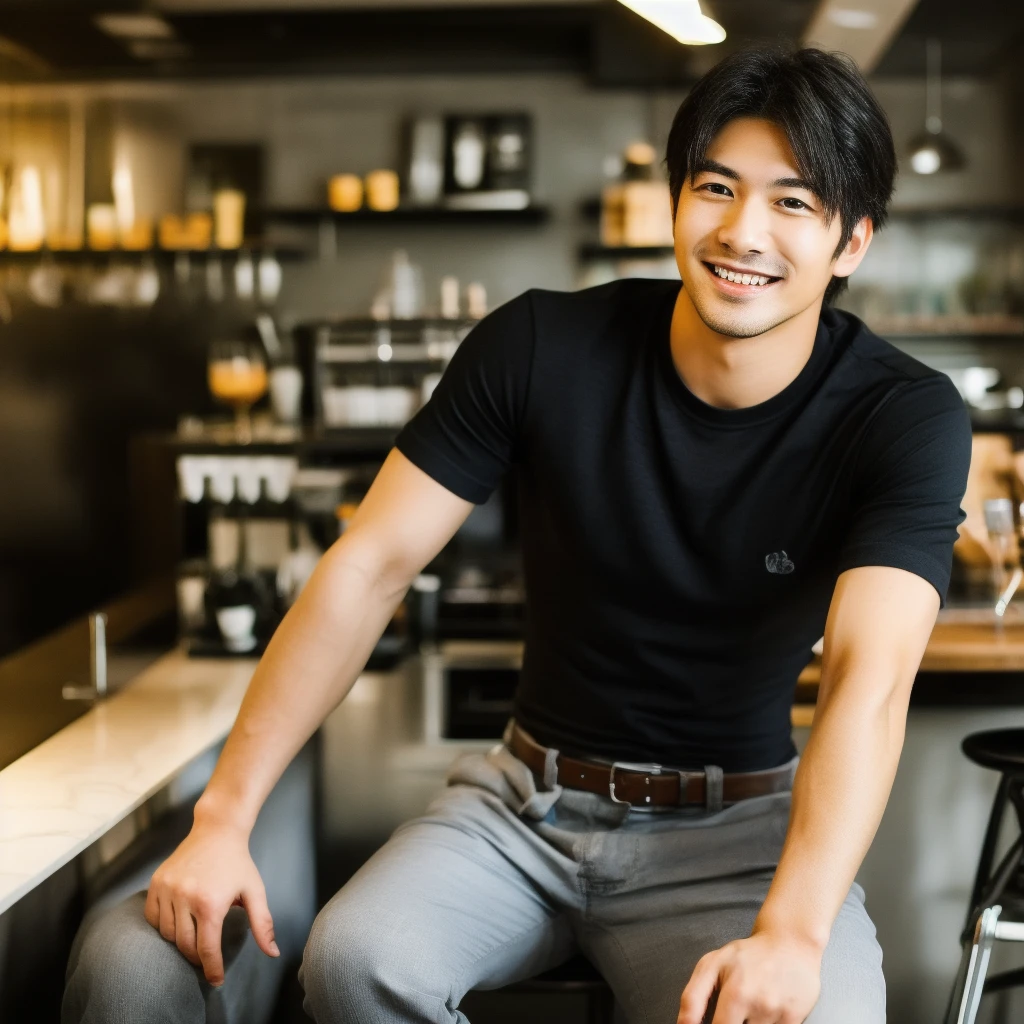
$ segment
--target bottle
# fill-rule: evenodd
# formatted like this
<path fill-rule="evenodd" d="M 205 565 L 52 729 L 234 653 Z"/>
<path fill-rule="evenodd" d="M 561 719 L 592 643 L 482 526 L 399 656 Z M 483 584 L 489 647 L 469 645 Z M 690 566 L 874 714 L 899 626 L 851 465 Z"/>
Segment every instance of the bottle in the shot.
<path fill-rule="evenodd" d="M 623 244 L 627 246 L 669 246 L 673 244 L 673 227 L 669 189 L 667 183 L 656 176 L 654 166 L 656 155 L 654 147 L 647 143 L 634 143 L 626 149 L 622 197 L 623 213 Z"/>
<path fill-rule="evenodd" d="M 396 319 L 414 319 L 422 314 L 423 299 L 422 288 L 422 274 L 419 268 L 410 262 L 408 255 L 404 250 L 396 250 L 392 256 L 391 277 L 391 298 L 392 316 Z"/>
<path fill-rule="evenodd" d="M 986 499 L 983 504 L 983 514 L 993 552 L 993 584 L 997 597 L 1005 590 L 1008 582 L 1007 566 L 1016 568 L 1020 563 L 1020 552 L 1013 512 L 1013 503 L 1011 498 Z"/>

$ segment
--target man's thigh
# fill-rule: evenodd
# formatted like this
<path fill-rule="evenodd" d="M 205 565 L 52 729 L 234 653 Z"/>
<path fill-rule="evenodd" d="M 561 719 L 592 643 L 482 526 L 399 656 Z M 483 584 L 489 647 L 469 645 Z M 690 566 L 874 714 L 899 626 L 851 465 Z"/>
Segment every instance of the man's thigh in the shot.
<path fill-rule="evenodd" d="M 673 913 L 671 893 L 664 893 L 665 912 L 630 921 L 628 913 L 615 923 L 609 923 L 588 932 L 587 951 L 595 958 L 625 1011 L 630 1024 L 675 1024 L 682 993 L 699 959 L 708 952 L 749 935 L 771 880 L 770 875 L 717 881 L 700 887 L 703 892 L 686 892 Z M 885 986 L 881 966 L 882 954 L 863 901 L 863 891 L 856 884 L 848 895 L 835 922 L 822 962 L 820 998 L 805 1024 L 885 1024 Z"/>
<path fill-rule="evenodd" d="M 474 988 L 496 988 L 547 969 L 570 956 L 575 945 L 560 902 L 574 892 L 576 865 L 545 843 L 497 797 L 478 787 L 461 785 L 448 788 L 423 817 L 402 826 L 321 911 L 310 934 L 300 975 L 306 994 L 306 1010 L 319 1024 L 363 1021 L 464 1020 L 456 1009 L 465 992 Z"/>

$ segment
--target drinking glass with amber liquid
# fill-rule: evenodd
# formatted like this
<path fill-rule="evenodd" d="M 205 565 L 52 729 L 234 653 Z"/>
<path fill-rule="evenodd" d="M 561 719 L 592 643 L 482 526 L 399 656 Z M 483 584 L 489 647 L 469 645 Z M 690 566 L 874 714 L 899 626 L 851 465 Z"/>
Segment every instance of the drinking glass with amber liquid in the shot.
<path fill-rule="evenodd" d="M 210 390 L 215 399 L 233 408 L 235 415 L 235 426 L 237 441 L 248 444 L 252 439 L 251 407 L 268 391 L 268 373 L 263 351 L 256 343 L 240 340 L 214 342 L 211 350 L 208 371 L 208 378 Z"/>

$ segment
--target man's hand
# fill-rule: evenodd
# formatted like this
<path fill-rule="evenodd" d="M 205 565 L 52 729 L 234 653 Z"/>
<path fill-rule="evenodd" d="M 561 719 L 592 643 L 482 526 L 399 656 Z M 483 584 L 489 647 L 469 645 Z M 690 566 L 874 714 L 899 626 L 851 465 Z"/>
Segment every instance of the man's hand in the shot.
<path fill-rule="evenodd" d="M 705 1024 L 705 1016 L 713 994 L 718 993 L 717 1008 L 707 1024 L 802 1024 L 813 1008 L 820 994 L 821 951 L 815 944 L 765 932 L 756 932 L 750 938 L 735 941 L 704 956 L 698 963 L 682 995 L 677 1024 Z"/>
<path fill-rule="evenodd" d="M 209 984 L 220 985 L 225 980 L 221 944 L 222 923 L 230 907 L 237 904 L 246 910 L 252 932 L 259 948 L 269 956 L 279 957 L 263 883 L 248 850 L 248 832 L 233 826 L 197 824 L 173 854 L 154 872 L 145 907 L 146 920 L 167 940 L 174 943 L 193 964 L 201 966 Z"/>

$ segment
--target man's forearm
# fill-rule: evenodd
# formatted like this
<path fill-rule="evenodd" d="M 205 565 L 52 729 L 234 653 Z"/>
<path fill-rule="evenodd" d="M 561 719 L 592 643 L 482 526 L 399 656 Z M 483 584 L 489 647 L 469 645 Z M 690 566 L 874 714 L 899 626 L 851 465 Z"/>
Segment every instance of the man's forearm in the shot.
<path fill-rule="evenodd" d="M 789 829 L 781 858 L 770 892 L 756 921 L 754 931 L 786 932 L 823 949 L 836 916 L 872 841 L 885 808 L 897 768 L 905 733 L 907 701 L 905 689 L 896 685 L 879 694 L 876 687 L 859 687 L 855 679 L 846 679 L 831 688 L 831 694 L 819 704 L 811 736 L 797 772 Z M 875 691 L 866 699 L 864 691 Z"/>
<path fill-rule="evenodd" d="M 234 825 L 248 831 L 254 823 L 260 807 L 289 762 L 332 709 L 343 699 L 360 673 L 404 593 L 408 581 L 390 578 L 373 559 L 343 540 L 325 555 L 296 603 L 278 628 L 257 668 L 209 785 L 196 806 L 196 820 Z"/>

